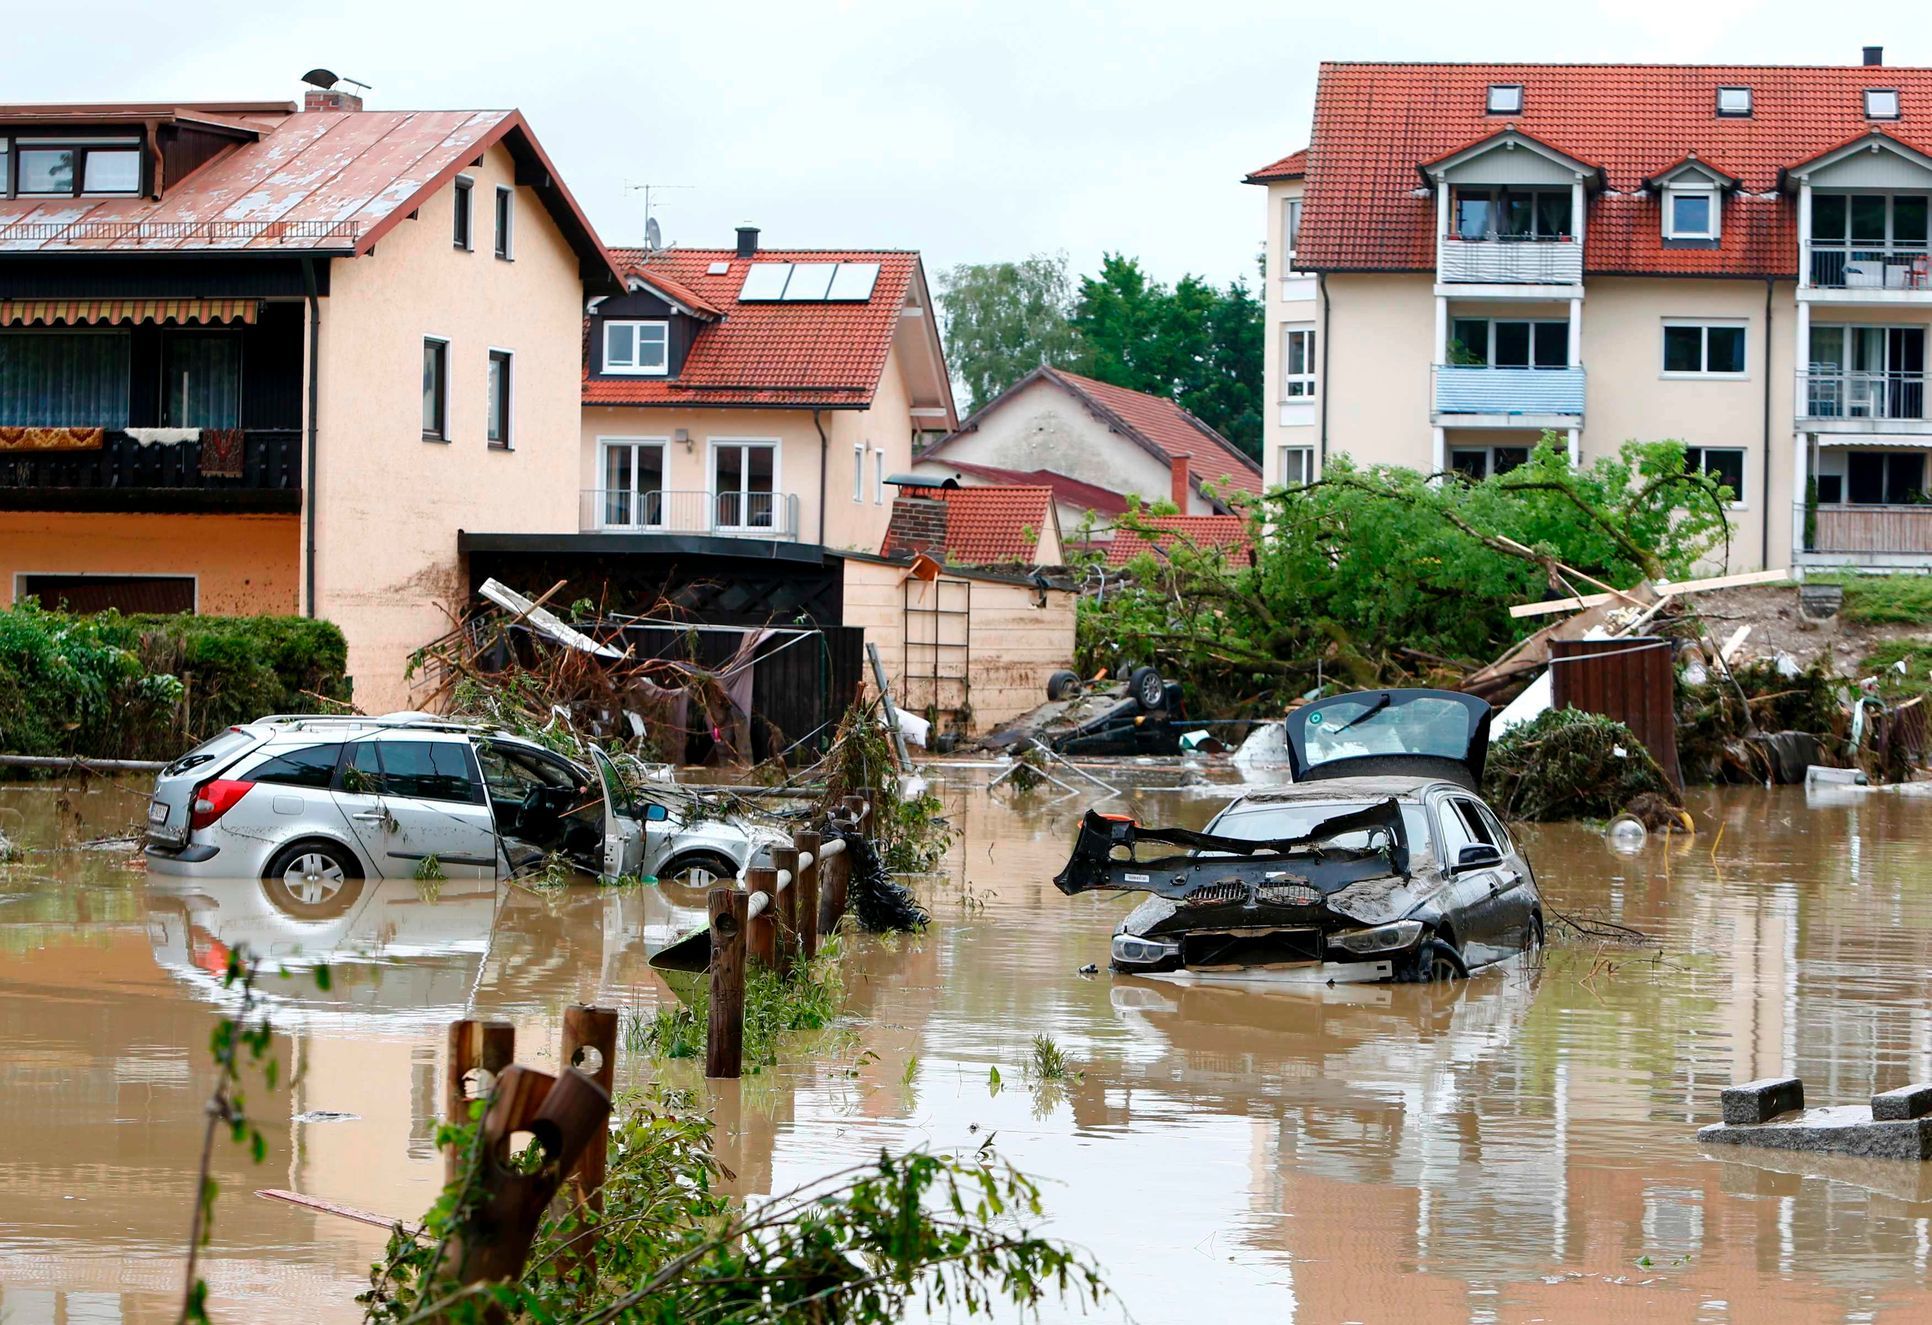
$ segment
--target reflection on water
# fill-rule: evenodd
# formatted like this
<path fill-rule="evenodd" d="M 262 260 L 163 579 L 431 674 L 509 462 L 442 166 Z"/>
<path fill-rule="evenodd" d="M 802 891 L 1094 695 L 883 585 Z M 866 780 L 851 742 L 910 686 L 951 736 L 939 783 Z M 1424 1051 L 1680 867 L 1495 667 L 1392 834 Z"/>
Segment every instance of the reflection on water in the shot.
<path fill-rule="evenodd" d="M 946 789 L 964 833 L 949 875 L 923 886 L 936 923 L 924 938 L 857 942 L 846 963 L 852 1028 L 813 1056 L 714 1090 L 674 1063 L 660 1075 L 702 1089 L 720 1125 L 720 1152 L 746 1192 L 780 1190 L 885 1146 L 992 1147 L 1044 1181 L 1053 1230 L 1091 1249 L 1139 1321 L 1198 1319 L 1200 1306 L 1306 1321 L 1924 1319 L 1932 1227 L 1932 1178 L 1914 1166 L 1701 1153 L 1692 1137 L 1725 1082 L 1797 1069 L 1815 1101 L 1843 1102 L 1932 1073 L 1932 1012 L 1922 996 L 1932 945 L 1932 838 L 1922 802 L 1871 794 L 1709 793 L 1694 804 L 1705 834 L 1624 854 L 1570 825 L 1524 835 L 1553 909 L 1604 916 L 1655 936 L 1657 952 L 1557 950 L 1541 968 L 1496 971 L 1457 988 L 1250 989 L 1083 976 L 1128 904 L 1101 894 L 1067 900 L 1051 887 L 1082 804 L 998 800 L 959 784 Z M 697 894 L 576 888 L 549 893 L 473 881 L 369 883 L 326 915 L 289 915 L 252 881 L 150 882 L 128 848 L 73 849 L 87 834 L 119 831 L 139 813 L 140 795 L 97 781 L 85 792 L 0 788 L 0 829 L 32 845 L 70 844 L 0 871 L 0 1313 L 8 1323 L 171 1319 L 208 1069 L 204 1050 L 228 951 L 243 943 L 292 975 L 265 981 L 294 1083 L 251 1097 L 256 1116 L 279 1120 L 261 1169 L 224 1148 L 211 1278 L 221 1319 L 260 1320 L 296 1300 L 322 1321 L 348 1320 L 381 1233 L 252 1198 L 252 1187 L 281 1186 L 400 1216 L 421 1212 L 440 1172 L 432 1147 L 444 1024 L 462 1014 L 515 1021 L 525 1062 L 554 1066 L 560 1008 L 582 999 L 648 1012 L 672 996 L 644 959 L 701 915 Z M 1135 793 L 1136 813 L 1199 826 L 1222 801 L 1198 787 Z M 1049 1033 L 1080 1071 L 1065 1083 L 1029 1084 L 1023 1070 L 1032 1036 Z M 661 1073 L 624 1052 L 619 1080 L 638 1085 Z M 305 972 L 319 961 L 333 972 L 326 993 Z"/>

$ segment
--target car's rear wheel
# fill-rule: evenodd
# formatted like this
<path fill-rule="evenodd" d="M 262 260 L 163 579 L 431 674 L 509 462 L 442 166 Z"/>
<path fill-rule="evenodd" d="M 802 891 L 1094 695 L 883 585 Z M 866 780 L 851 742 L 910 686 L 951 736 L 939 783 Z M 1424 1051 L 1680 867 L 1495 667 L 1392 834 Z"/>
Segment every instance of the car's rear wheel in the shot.
<path fill-rule="evenodd" d="M 364 873 L 355 855 L 339 844 L 322 840 L 307 840 L 286 845 L 273 856 L 263 871 L 262 888 L 269 902 L 285 914 L 301 920 L 326 920 L 342 916 L 360 897 L 364 887 Z"/>
<path fill-rule="evenodd" d="M 730 858 L 716 852 L 693 852 L 676 857 L 661 869 L 658 876 L 660 883 L 670 883 L 692 888 L 706 888 L 735 879 L 739 868 Z"/>
<path fill-rule="evenodd" d="M 1065 669 L 1059 669 L 1050 674 L 1046 686 L 1046 693 L 1049 701 L 1059 701 L 1077 694 L 1081 686 L 1081 679 L 1075 672 Z"/>
<path fill-rule="evenodd" d="M 1129 679 L 1129 693 L 1142 710 L 1152 712 L 1164 707 L 1166 690 L 1165 683 L 1156 669 L 1151 666 L 1142 666 L 1134 670 Z"/>

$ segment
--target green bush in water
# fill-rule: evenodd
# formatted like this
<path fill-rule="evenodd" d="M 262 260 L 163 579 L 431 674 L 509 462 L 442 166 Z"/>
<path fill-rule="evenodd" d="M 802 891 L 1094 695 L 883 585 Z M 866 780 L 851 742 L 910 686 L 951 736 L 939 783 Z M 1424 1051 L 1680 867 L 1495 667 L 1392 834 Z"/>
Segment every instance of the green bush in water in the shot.
<path fill-rule="evenodd" d="M 1737 743 L 1750 732 L 1800 731 L 1818 737 L 1826 753 L 1842 757 L 1844 740 L 1843 682 L 1823 660 L 1813 662 L 1795 676 L 1787 676 L 1773 659 L 1737 664 L 1729 678 L 1715 676 L 1702 685 L 1688 684 L 1679 674 L 1676 705 L 1680 767 L 1688 781 L 1722 781 L 1727 774 L 1760 780 L 1755 766 L 1737 754 Z"/>
<path fill-rule="evenodd" d="M 1661 796 L 1674 805 L 1681 801 L 1661 767 L 1640 740 L 1624 724 L 1600 715 L 1567 708 L 1551 710 L 1495 739 L 1489 748 L 1483 795 L 1506 818 L 1537 821 L 1611 818 L 1645 792 Z"/>

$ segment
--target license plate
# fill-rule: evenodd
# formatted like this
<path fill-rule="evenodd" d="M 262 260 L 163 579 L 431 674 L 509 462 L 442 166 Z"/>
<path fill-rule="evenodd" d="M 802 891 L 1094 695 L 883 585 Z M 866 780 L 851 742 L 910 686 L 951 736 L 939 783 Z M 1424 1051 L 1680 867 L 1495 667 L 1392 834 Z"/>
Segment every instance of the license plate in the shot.
<path fill-rule="evenodd" d="M 148 810 L 148 821 L 152 824 L 164 824 L 169 817 L 169 807 L 159 800 L 151 801 Z"/>

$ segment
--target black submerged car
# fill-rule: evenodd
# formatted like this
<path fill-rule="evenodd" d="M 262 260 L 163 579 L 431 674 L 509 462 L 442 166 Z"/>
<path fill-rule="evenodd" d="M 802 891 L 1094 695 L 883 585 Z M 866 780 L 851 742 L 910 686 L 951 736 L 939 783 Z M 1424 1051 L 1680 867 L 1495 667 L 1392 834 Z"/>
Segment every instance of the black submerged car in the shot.
<path fill-rule="evenodd" d="M 1127 916 L 1112 940 L 1112 966 L 1119 972 L 1189 981 L 1429 981 L 1450 979 L 1540 945 L 1544 934 L 1543 906 L 1532 872 L 1499 819 L 1477 795 L 1488 744 L 1491 707 L 1473 696 L 1430 689 L 1350 693 L 1305 705 L 1285 719 L 1294 787 L 1244 796 L 1226 807 L 1201 831 L 1145 828 L 1129 818 L 1087 812 L 1070 861 L 1054 882 L 1068 895 L 1093 890 L 1143 891 L 1152 895 Z M 1150 843 L 1181 850 L 1156 857 L 1144 850 Z"/>

